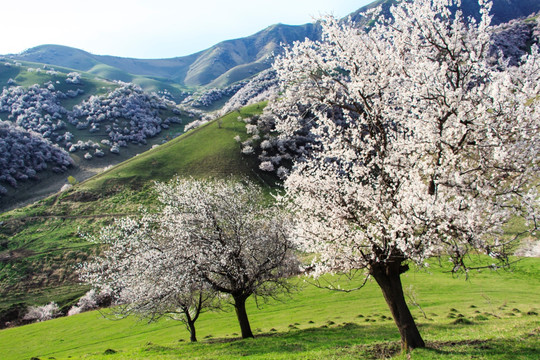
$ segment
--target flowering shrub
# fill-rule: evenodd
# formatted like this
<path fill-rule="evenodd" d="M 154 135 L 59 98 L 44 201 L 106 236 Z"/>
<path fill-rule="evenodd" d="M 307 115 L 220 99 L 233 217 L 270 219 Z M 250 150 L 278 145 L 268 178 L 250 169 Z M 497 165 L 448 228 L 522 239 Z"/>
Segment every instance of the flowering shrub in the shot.
<path fill-rule="evenodd" d="M 21 127 L 16 125 L 9 121 L 0 121 L 0 195 L 6 192 L 1 183 L 8 184 L 13 187 L 17 187 L 18 181 L 25 181 L 29 179 L 37 179 L 37 173 L 49 168 L 55 172 L 64 172 L 72 165 L 72 161 L 67 152 L 52 144 L 49 140 L 45 139 L 39 134 L 26 130 Z"/>
<path fill-rule="evenodd" d="M 60 312 L 57 303 L 52 302 L 48 304 L 43 306 L 33 306 L 29 307 L 28 311 L 23 318 L 23 320 L 31 322 L 39 322 L 43 321 L 50 320 L 58 316 Z"/>

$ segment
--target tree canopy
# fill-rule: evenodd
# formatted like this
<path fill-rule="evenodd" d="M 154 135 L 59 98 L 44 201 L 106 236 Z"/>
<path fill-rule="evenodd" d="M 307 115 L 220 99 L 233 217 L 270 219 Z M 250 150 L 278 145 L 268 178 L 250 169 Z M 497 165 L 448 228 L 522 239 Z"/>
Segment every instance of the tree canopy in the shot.
<path fill-rule="evenodd" d="M 135 313 L 153 319 L 163 316 L 174 317 L 186 323 L 195 342 L 195 321 L 203 309 L 220 305 L 216 301 L 231 297 L 236 311 L 243 337 L 253 337 L 245 307 L 246 300 L 252 295 L 262 298 L 273 297 L 290 288 L 286 276 L 299 270 L 288 235 L 289 221 L 275 208 L 264 206 L 264 197 L 258 186 L 248 181 L 176 179 L 168 183 L 158 183 L 156 187 L 162 207 L 157 214 L 143 214 L 140 219 L 130 218 L 118 220 L 111 226 L 103 230 L 95 241 L 109 245 L 103 256 L 83 266 L 81 270 L 82 279 L 97 288 L 110 288 L 123 314 Z"/>
<path fill-rule="evenodd" d="M 381 288 L 401 333 L 403 346 L 412 348 L 425 346 L 403 298 L 399 275 L 407 270 L 409 260 L 423 266 L 429 257 L 445 255 L 452 262 L 454 271 L 468 271 L 473 265 L 470 254 L 483 253 L 493 258 L 492 267 L 504 266 L 513 240 L 503 237 L 502 226 L 514 215 L 524 215 L 532 229 L 536 228 L 539 128 L 540 57 L 537 45 L 513 67 L 500 54 L 491 52 L 490 3 L 480 2 L 480 22 L 462 17 L 457 1 L 437 0 L 420 0 L 412 2 L 400 2 L 391 9 L 391 19 L 380 18 L 366 31 L 332 18 L 323 19 L 323 41 L 298 43 L 277 60 L 274 66 L 282 86 L 283 96 L 269 105 L 276 118 L 276 128 L 284 138 L 297 135 L 309 112 L 313 150 L 309 155 L 299 158 L 285 182 L 286 193 L 285 202 L 299 220 L 296 235 L 302 248 L 316 255 L 313 265 L 316 274 L 366 269 L 366 275 L 374 277 Z"/>

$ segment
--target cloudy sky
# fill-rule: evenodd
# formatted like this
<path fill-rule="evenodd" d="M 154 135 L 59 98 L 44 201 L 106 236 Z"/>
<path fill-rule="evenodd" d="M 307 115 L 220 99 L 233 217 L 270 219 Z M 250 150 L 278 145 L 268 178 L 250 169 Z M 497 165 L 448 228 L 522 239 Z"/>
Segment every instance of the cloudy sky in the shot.
<path fill-rule="evenodd" d="M 89 1 L 67 0 L 33 0 L 17 1 L 4 1 L 1 8 L 3 34 L 0 43 L 0 54 L 17 53 L 40 44 L 57 44 L 79 48 L 95 54 L 142 58 L 164 58 L 186 55 L 205 49 L 221 41 L 250 35 L 276 23 L 293 24 L 303 24 L 328 13 L 341 18 L 373 0 L 191 0 L 187 1 L 161 0 L 93 0 Z"/>

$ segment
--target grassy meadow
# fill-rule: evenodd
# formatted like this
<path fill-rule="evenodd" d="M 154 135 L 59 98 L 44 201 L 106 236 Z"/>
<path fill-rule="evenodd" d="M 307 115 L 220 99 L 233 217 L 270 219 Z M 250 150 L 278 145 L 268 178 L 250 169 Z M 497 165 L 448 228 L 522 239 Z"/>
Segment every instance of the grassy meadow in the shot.
<path fill-rule="evenodd" d="M 189 343 L 189 334 L 181 323 L 165 319 L 152 324 L 133 318 L 114 320 L 104 318 L 106 310 L 101 313 L 96 311 L 0 331 L 2 359 L 138 359 L 236 359 L 242 357 L 257 359 L 370 359 L 387 358 L 406 359 L 407 354 L 400 354 L 399 334 L 376 282 L 370 281 L 362 290 L 346 293 L 317 288 L 311 284 L 312 280 L 301 277 L 290 280 L 298 284 L 298 291 L 275 301 L 256 305 L 254 299 L 249 301 L 248 313 L 256 338 L 242 340 L 234 312 L 231 307 L 222 312 L 207 312 L 196 322 L 198 343 Z M 404 287 L 412 310 L 428 348 L 415 350 L 408 356 L 413 359 L 535 359 L 540 357 L 540 259 L 526 258 L 516 263 L 511 271 L 497 271 L 484 270 L 471 275 L 467 280 L 463 277 L 454 277 L 444 269 L 434 265 L 428 270 L 411 270 L 403 275 Z M 359 284 L 360 278 L 350 283 L 340 280 L 343 287 Z"/>

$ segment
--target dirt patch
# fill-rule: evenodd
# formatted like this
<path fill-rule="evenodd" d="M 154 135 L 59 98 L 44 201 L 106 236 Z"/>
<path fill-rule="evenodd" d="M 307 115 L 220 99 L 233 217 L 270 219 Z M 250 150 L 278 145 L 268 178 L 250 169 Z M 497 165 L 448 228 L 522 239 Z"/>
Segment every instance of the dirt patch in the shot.
<path fill-rule="evenodd" d="M 456 346 L 471 346 L 480 349 L 490 349 L 489 340 L 462 340 L 460 341 L 430 341 L 426 342 L 426 346 L 431 349 L 440 350 L 444 348 Z"/>
<path fill-rule="evenodd" d="M 34 251 L 26 249 L 14 249 L 16 250 L 11 250 L 0 252 L 0 263 L 5 263 L 13 261 L 22 258 L 28 257 L 34 255 L 35 253 Z"/>
<path fill-rule="evenodd" d="M 398 342 L 387 342 L 389 343 L 384 343 L 369 345 L 365 347 L 366 352 L 370 354 L 370 359 L 385 359 L 393 357 L 401 353 L 401 344 Z"/>
<path fill-rule="evenodd" d="M 66 196 L 62 199 L 63 201 L 82 202 L 89 202 L 98 200 L 101 196 L 101 194 L 90 192 L 82 191 L 78 191 Z"/>

